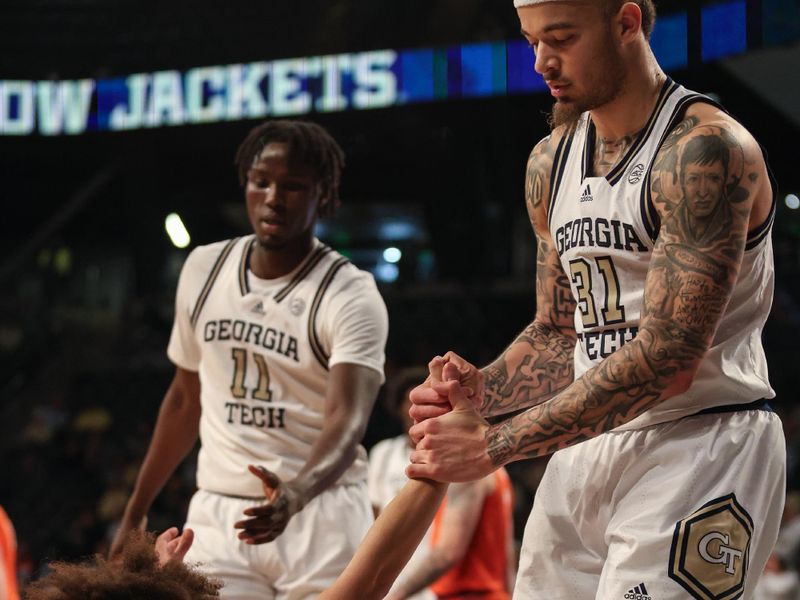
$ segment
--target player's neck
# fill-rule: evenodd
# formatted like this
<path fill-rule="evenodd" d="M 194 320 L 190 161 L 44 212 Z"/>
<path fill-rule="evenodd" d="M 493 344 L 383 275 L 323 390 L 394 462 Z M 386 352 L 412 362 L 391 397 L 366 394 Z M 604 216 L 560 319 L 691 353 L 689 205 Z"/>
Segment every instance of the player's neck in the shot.
<path fill-rule="evenodd" d="M 261 279 L 274 279 L 288 274 L 292 271 L 306 258 L 313 248 L 313 236 L 310 232 L 308 236 L 303 236 L 278 247 L 266 247 L 256 243 L 250 257 L 250 271 L 257 277 Z"/>
<path fill-rule="evenodd" d="M 652 63 L 630 70 L 624 88 L 614 100 L 598 108 L 591 111 L 592 120 L 596 128 L 598 138 L 611 141 L 623 139 L 640 131 L 644 127 L 652 113 L 665 80 L 666 76 L 657 64 Z"/>

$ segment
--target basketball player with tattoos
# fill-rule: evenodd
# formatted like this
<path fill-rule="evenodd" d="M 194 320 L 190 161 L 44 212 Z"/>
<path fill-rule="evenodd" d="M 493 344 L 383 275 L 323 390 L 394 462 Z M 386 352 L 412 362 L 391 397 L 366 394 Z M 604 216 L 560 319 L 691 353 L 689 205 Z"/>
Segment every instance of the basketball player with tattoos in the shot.
<path fill-rule="evenodd" d="M 656 18 L 652 0 L 515 0 L 522 31 L 535 53 L 535 70 L 544 77 L 555 100 L 551 118 L 552 132 L 533 149 L 527 166 L 526 203 L 538 243 L 535 319 L 494 362 L 480 371 L 452 352 L 432 360 L 428 380 L 412 392 L 415 449 L 408 476 L 450 482 L 477 480 L 508 462 L 552 454 L 525 532 L 514 598 L 671 600 L 750 597 L 776 538 L 785 492 L 785 444 L 780 421 L 766 402 L 773 396 L 760 336 L 771 306 L 774 272 L 770 233 L 775 210 L 773 185 L 761 149 L 749 132 L 711 99 L 679 86 L 660 70 L 648 42 Z M 441 379 L 445 365 L 458 368 L 457 382 Z"/>

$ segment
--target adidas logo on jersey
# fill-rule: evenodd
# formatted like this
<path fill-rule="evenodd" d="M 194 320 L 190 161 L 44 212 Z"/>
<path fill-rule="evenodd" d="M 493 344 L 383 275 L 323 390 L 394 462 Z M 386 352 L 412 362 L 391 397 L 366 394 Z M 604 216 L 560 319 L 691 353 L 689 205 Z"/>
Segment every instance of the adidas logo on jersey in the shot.
<path fill-rule="evenodd" d="M 587 185 L 580 198 L 580 202 L 593 202 L 593 198 L 590 187 L 587 183 Z"/>
<path fill-rule="evenodd" d="M 624 596 L 625 600 L 652 600 L 652 597 L 648 594 L 644 583 L 640 583 L 640 584 L 633 588 L 628 591 Z"/>
<path fill-rule="evenodd" d="M 264 306 L 262 301 L 259 301 L 256 305 L 252 310 L 253 313 L 261 315 L 265 315 L 265 313 Z"/>

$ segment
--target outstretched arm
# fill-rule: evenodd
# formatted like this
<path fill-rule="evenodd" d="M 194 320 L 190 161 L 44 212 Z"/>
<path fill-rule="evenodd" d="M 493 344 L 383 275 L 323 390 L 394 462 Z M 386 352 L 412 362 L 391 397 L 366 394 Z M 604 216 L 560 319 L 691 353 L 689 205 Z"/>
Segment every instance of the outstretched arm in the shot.
<path fill-rule="evenodd" d="M 133 529 L 142 528 L 144 520 L 153 501 L 175 469 L 192 449 L 198 438 L 200 411 L 200 381 L 196 372 L 177 367 L 173 380 L 163 399 L 152 438 L 135 485 L 134 490 L 129 500 L 119 528 L 111 545 L 110 555 L 112 559 L 121 552 L 124 541 Z"/>
<path fill-rule="evenodd" d="M 331 588 L 319 596 L 320 600 L 349 600 L 356 597 L 365 600 L 380 600 L 384 598 L 396 578 L 405 566 L 424 536 L 447 491 L 447 484 L 422 479 L 408 481 L 396 496 L 381 513 L 366 535 L 353 558 Z M 456 382 L 458 374 L 451 363 L 442 367 L 440 375 L 445 381 Z"/>
<path fill-rule="evenodd" d="M 460 562 L 467 553 L 478 525 L 487 493 L 491 491 L 491 482 L 485 478 L 478 481 L 454 484 L 448 489 L 440 525 L 438 538 L 428 552 L 419 561 L 415 561 L 416 568 L 407 575 L 404 573 L 403 580 L 387 599 L 402 600 L 428 587 Z"/>
<path fill-rule="evenodd" d="M 428 528 L 447 490 L 447 484 L 421 479 L 409 481 L 380 515 L 368 532 L 353 558 L 333 586 L 319 596 L 319 600 L 348 600 L 359 598 L 366 600 L 380 600 L 385 597 L 395 579 L 412 555 Z"/>
<path fill-rule="evenodd" d="M 703 124 L 693 115 L 678 127 L 659 154 L 653 170 L 652 194 L 662 223 L 646 279 L 642 319 L 637 337 L 588 371 L 556 397 L 493 427 L 474 419 L 468 427 L 460 422 L 459 438 L 469 440 L 470 451 L 462 443 L 460 451 L 473 457 L 469 465 L 445 464 L 436 455 L 442 451 L 437 438 L 456 435 L 446 422 L 450 415 L 411 428 L 417 438 L 423 438 L 412 457 L 409 476 L 439 478 L 450 481 L 472 479 L 510 461 L 545 455 L 596 436 L 635 418 L 663 400 L 687 390 L 702 359 L 713 340 L 739 272 L 754 200 L 766 198 L 763 160 L 755 142 L 734 123 L 723 120 Z"/>

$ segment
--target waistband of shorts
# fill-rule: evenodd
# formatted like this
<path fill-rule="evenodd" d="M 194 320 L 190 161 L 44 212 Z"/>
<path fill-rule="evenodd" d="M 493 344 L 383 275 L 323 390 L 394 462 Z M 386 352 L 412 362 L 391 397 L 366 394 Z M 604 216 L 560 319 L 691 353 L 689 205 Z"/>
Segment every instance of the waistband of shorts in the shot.
<path fill-rule="evenodd" d="M 266 496 L 262 495 L 244 495 L 230 494 L 203 488 L 198 488 L 198 491 L 201 491 L 205 493 L 223 497 L 241 500 L 256 501 L 266 501 Z M 331 491 L 339 487 L 354 485 L 366 485 L 366 482 L 358 481 L 338 481 L 333 484 L 321 492 Z"/>
<path fill-rule="evenodd" d="M 697 416 L 711 414 L 725 413 L 754 410 L 760 410 L 768 412 L 774 412 L 768 401 L 765 397 L 749 403 L 743 404 L 734 404 L 709 407 L 689 416 Z"/>
<path fill-rule="evenodd" d="M 200 488 L 198 491 L 201 491 L 208 494 L 229 498 L 242 500 L 261 501 L 265 501 L 267 496 L 257 496 L 239 495 L 223 493 L 217 491 Z"/>

